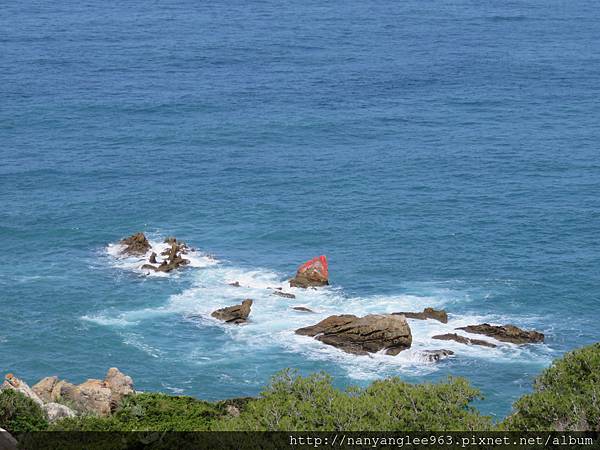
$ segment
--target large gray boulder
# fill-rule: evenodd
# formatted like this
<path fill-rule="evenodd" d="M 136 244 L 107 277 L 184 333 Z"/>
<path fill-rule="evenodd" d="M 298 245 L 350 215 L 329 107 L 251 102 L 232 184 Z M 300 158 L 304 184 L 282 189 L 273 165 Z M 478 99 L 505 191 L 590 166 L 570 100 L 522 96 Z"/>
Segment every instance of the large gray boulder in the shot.
<path fill-rule="evenodd" d="M 51 402 L 43 405 L 42 409 L 43 409 L 46 414 L 48 421 L 52 423 L 62 419 L 76 416 L 76 412 L 70 408 L 64 405 L 57 403 Z"/>
<path fill-rule="evenodd" d="M 396 355 L 411 346 L 412 342 L 411 330 L 406 320 L 402 315 L 368 315 L 362 318 L 352 315 L 343 315 L 331 316 L 314 325 L 296 330 L 296 334 L 310 336 L 324 343 L 338 348 L 348 353 L 359 354 L 375 353 L 383 350 L 387 355 Z"/>

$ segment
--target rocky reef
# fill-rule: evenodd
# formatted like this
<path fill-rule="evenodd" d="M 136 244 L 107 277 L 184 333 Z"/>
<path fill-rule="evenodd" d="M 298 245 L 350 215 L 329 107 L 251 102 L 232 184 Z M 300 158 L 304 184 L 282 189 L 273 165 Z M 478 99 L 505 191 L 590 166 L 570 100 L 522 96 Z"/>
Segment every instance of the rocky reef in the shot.
<path fill-rule="evenodd" d="M 383 350 L 389 355 L 396 355 L 412 345 L 412 337 L 410 329 L 404 317 L 396 315 L 378 315 L 372 314 L 360 318 L 353 315 L 337 315 L 331 316 L 312 326 L 297 329 L 295 334 L 310 336 L 324 343 L 338 348 L 348 353 L 361 355 L 369 353 L 374 353 Z"/>
<path fill-rule="evenodd" d="M 145 255 L 151 248 L 149 241 L 143 233 L 140 232 L 133 235 L 123 239 L 119 242 L 124 246 L 122 253 L 135 256 Z"/>
<path fill-rule="evenodd" d="M 545 337 L 543 333 L 531 330 L 532 331 L 524 330 L 512 325 L 494 326 L 486 323 L 479 325 L 473 325 L 457 328 L 457 329 L 466 331 L 470 333 L 485 335 L 501 341 L 515 344 L 542 343 Z"/>

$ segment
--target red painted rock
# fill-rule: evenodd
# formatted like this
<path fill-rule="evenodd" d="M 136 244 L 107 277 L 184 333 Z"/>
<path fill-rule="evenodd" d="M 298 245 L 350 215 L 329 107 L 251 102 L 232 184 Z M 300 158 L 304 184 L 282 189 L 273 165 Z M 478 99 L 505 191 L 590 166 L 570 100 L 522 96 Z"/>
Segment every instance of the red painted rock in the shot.
<path fill-rule="evenodd" d="M 297 271 L 296 276 L 290 280 L 290 286 L 305 288 L 313 286 L 323 286 L 329 284 L 328 275 L 328 264 L 326 256 L 323 255 L 316 257 L 300 266 Z"/>

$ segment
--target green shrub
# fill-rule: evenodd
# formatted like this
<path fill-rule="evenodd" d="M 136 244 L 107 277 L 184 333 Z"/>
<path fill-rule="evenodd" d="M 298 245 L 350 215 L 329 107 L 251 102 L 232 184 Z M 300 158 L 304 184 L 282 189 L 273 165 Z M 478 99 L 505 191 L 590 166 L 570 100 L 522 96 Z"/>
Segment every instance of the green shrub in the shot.
<path fill-rule="evenodd" d="M 12 433 L 16 433 L 34 431 L 45 430 L 48 425 L 45 414 L 39 405 L 32 400 L 21 393 L 11 389 L 0 390 L 0 427 Z"/>
<path fill-rule="evenodd" d="M 75 430 L 90 431 L 201 431 L 210 430 L 211 424 L 224 412 L 214 404 L 189 397 L 177 396 L 170 396 L 158 393 L 142 393 L 126 397 L 112 416 L 104 418 L 89 416 L 84 416 L 62 420 L 51 427 L 52 430 L 69 431 Z"/>
<path fill-rule="evenodd" d="M 214 428 L 223 430 L 240 431 L 264 430 L 275 431 L 381 430 L 424 431 L 449 430 L 484 430 L 492 428 L 489 417 L 482 416 L 468 405 L 472 400 L 479 397 L 479 392 L 462 379 L 449 379 L 447 383 L 413 385 L 394 378 L 375 382 L 365 389 L 352 388 L 342 392 L 332 386 L 331 377 L 325 374 L 314 374 L 303 378 L 292 371 L 285 371 L 276 375 L 267 389 L 262 393 L 260 398 L 249 402 L 238 418 L 223 418 Z"/>
<path fill-rule="evenodd" d="M 506 429 L 515 430 L 600 431 L 600 342 L 590 346 L 568 353 L 561 359 L 557 360 L 536 379 L 534 387 L 534 393 L 524 396 L 516 402 L 514 406 L 515 412 L 505 420 L 501 427 Z"/>

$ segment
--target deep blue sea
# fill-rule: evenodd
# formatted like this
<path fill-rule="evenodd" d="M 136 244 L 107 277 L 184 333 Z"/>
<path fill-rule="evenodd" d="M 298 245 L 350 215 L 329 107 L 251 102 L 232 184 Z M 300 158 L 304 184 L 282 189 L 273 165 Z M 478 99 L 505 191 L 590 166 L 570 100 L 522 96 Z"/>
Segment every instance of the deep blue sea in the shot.
<path fill-rule="evenodd" d="M 498 418 L 508 414 L 515 399 L 532 389 L 533 378 L 564 352 L 599 341 L 600 268 L 600 4 L 596 1 L 469 1 L 377 0 L 370 2 L 272 1 L 3 1 L 0 16 L 0 242 L 3 256 L 0 268 L 0 373 L 10 371 L 32 383 L 50 374 L 76 382 L 101 377 L 114 365 L 132 376 L 138 388 L 217 399 L 257 394 L 275 372 L 290 366 L 305 374 L 325 369 L 339 386 L 366 385 L 374 379 L 395 375 L 412 382 L 444 380 L 448 375 L 467 377 L 486 397 L 477 406 Z M 351 356 L 306 337 L 295 336 L 293 330 L 335 313 L 363 314 L 428 308 L 446 308 L 451 322 L 411 321 L 414 348 L 397 356 Z M 145 276 L 138 260 L 118 257 L 118 240 L 142 230 L 156 243 L 173 234 L 198 249 L 189 268 L 169 276 Z M 546 344 L 520 347 L 506 344 L 490 349 L 431 340 L 431 336 L 465 325 L 485 322 L 537 329 L 547 334 Z M 283 286 L 301 262 L 320 254 L 328 255 L 332 286 L 300 292 L 294 300 L 273 297 L 267 287 Z M 218 324 L 209 313 L 248 297 L 255 300 L 249 324 L 237 327 Z M 419 352 L 433 348 L 452 348 L 456 356 L 436 364 L 424 363 Z M 292 311 L 298 304 L 316 310 L 313 316 Z"/>

